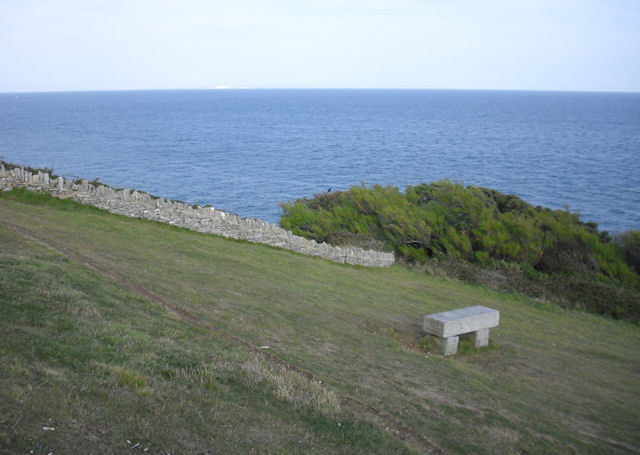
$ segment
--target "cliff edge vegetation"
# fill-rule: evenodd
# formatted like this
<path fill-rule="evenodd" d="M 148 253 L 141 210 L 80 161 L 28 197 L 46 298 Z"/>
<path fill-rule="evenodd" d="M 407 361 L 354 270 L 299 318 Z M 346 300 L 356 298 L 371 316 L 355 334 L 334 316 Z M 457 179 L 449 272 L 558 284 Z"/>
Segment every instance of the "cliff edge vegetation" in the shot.
<path fill-rule="evenodd" d="M 400 262 L 423 267 L 427 271 L 521 293 L 570 306 L 640 322 L 640 231 L 633 231 L 614 237 L 605 231 L 600 231 L 596 223 L 581 221 L 580 216 L 567 210 L 557 210 L 531 205 L 515 195 L 505 195 L 495 190 L 443 181 L 433 183 L 410 186 L 403 192 L 393 186 L 355 186 L 346 191 L 317 194 L 312 198 L 282 204 L 283 214 L 279 225 L 298 235 L 342 246 L 363 246 L 393 251 Z"/>

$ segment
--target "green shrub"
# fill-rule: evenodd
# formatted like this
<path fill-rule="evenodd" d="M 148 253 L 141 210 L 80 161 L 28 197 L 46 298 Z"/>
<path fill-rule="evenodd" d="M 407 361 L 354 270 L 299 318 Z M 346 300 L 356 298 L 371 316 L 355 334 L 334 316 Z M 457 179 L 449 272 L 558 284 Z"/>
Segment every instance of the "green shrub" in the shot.
<path fill-rule="evenodd" d="M 541 275 L 570 276 L 581 282 L 590 280 L 638 290 L 640 263 L 640 231 L 633 231 L 620 236 L 613 243 L 607 232 L 599 232 L 596 222 L 581 222 L 579 215 L 568 210 L 555 210 L 531 205 L 515 195 L 506 195 L 494 190 L 443 181 L 407 187 L 404 193 L 394 186 L 357 186 L 342 192 L 325 193 L 281 205 L 283 212 L 280 225 L 298 235 L 343 246 L 356 246 L 394 251 L 399 262 L 414 264 L 443 260 L 463 262 L 491 269 L 497 264 L 513 264 L 528 281 L 539 280 Z M 603 303 L 598 300 L 596 312 L 617 315 L 621 312 L 601 308 Z M 577 291 L 572 288 L 563 294 L 575 297 Z M 630 311 L 627 298 L 621 308 Z"/>
<path fill-rule="evenodd" d="M 636 271 L 636 273 L 640 273 L 640 231 L 629 231 L 623 234 L 619 235 L 616 239 L 624 257 L 629 267 Z"/>

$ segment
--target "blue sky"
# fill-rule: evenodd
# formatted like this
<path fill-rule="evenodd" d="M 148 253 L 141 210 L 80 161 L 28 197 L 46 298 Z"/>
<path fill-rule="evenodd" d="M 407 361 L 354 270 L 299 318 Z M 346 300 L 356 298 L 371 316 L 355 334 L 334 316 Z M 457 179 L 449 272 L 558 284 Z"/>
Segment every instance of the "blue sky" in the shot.
<path fill-rule="evenodd" d="M 0 0 L 0 92 L 34 91 L 238 87 L 526 89 L 559 90 L 640 91 L 640 0 L 393 0 L 278 0 L 272 1 L 164 0 Z"/>

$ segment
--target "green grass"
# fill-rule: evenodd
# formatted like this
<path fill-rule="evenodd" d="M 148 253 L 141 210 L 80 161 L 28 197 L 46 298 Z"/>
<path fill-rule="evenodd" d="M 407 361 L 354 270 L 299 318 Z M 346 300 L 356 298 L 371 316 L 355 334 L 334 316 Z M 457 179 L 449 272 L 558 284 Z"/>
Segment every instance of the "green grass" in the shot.
<path fill-rule="evenodd" d="M 151 453 L 422 453 L 426 447 L 416 435 L 422 435 L 448 453 L 627 453 L 640 447 L 640 332 L 635 325 L 399 268 L 373 269 L 343 265 L 266 246 L 205 235 L 153 222 L 116 216 L 94 208 L 22 191 L 1 194 L 0 200 L 0 453 L 89 453 L 125 451 L 138 442 Z M 476 350 L 462 339 L 458 356 L 445 358 L 425 342 L 420 328 L 422 315 L 470 305 L 484 305 L 501 310 L 501 326 L 492 330 L 490 348 Z M 319 379 L 321 384 L 249 348 L 255 345 Z"/>

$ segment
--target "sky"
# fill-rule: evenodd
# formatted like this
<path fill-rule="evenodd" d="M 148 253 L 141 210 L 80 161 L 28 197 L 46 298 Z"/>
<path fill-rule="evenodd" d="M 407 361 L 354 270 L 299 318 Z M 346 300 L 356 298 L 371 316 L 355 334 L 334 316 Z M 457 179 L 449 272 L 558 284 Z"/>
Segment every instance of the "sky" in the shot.
<path fill-rule="evenodd" d="M 382 88 L 640 91 L 640 0 L 266 0 L 0 0 L 0 92 L 238 87 L 259 88 Z"/>

